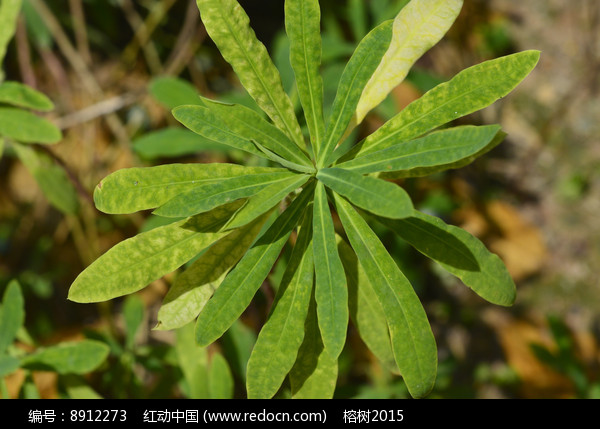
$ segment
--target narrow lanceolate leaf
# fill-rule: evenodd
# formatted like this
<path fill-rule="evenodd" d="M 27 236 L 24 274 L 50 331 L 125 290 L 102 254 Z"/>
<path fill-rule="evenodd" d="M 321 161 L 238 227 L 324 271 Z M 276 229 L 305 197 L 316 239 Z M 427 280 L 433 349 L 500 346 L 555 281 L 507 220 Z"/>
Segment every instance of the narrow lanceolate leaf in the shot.
<path fill-rule="evenodd" d="M 96 369 L 102 364 L 109 354 L 109 347 L 105 344 L 101 342 L 92 340 L 84 340 L 76 342 L 67 342 L 54 346 L 41 349 L 32 354 L 25 356 L 21 362 L 21 366 L 28 369 L 49 371 L 54 371 L 60 374 L 86 374 Z"/>
<path fill-rule="evenodd" d="M 18 17 L 21 7 L 22 0 L 3 0 L 0 3 L 0 66 L 3 62 L 7 46 L 15 31 Z M 0 81 L 4 79 L 4 74 L 0 67 Z"/>
<path fill-rule="evenodd" d="M 315 293 L 319 325 L 325 349 L 333 358 L 337 358 L 341 352 L 345 343 L 348 320 L 348 300 L 346 280 L 342 263 L 337 250 L 333 220 L 331 214 L 324 185 L 320 182 L 316 186 L 313 213 L 313 247 L 315 262 L 315 272 L 316 278 Z"/>
<path fill-rule="evenodd" d="M 539 60 L 540 52 L 530 50 L 488 61 L 462 71 L 449 81 L 437 86 L 412 103 L 349 152 L 342 160 L 347 160 L 365 154 L 384 149 L 400 142 L 410 140 L 449 122 L 484 108 L 511 92 L 533 69 Z"/>
<path fill-rule="evenodd" d="M 370 350 L 388 370 L 397 373 L 398 369 L 394 357 L 391 344 L 389 330 L 384 310 L 364 271 L 351 247 L 338 236 L 338 250 L 345 270 L 348 286 L 350 316 L 361 338 Z"/>
<path fill-rule="evenodd" d="M 292 399 L 332 399 L 335 390 L 338 372 L 338 363 L 336 358 L 331 357 L 329 353 L 325 352 L 318 324 L 315 299 L 313 294 L 310 301 L 309 310 L 304 327 L 305 334 L 294 365 L 290 372 L 289 377 L 292 394 Z"/>
<path fill-rule="evenodd" d="M 246 203 L 234 216 L 226 226 L 227 229 L 235 229 L 247 224 L 257 217 L 273 208 L 278 204 L 289 194 L 304 185 L 310 177 L 306 175 L 295 175 L 280 183 L 276 183 L 269 185 L 253 196 L 248 199 Z"/>
<path fill-rule="evenodd" d="M 247 167 L 233 164 L 219 163 L 211 164 L 173 164 L 153 167 L 121 169 L 104 178 L 97 186 L 94 193 L 94 201 L 98 210 L 110 214 L 126 214 L 158 207 L 164 204 L 176 196 L 206 183 L 216 183 L 226 179 L 240 176 L 280 172 L 284 172 L 287 170 L 259 167 Z"/>
<path fill-rule="evenodd" d="M 311 138 L 314 154 L 318 153 L 325 134 L 323 111 L 323 82 L 320 73 L 322 46 L 320 31 L 320 19 L 321 13 L 318 0 L 285 0 L 286 31 L 290 41 L 290 60 L 296 79 L 298 92 Z"/>
<path fill-rule="evenodd" d="M 392 218 L 403 218 L 411 215 L 413 211 L 412 203 L 408 194 L 399 185 L 379 179 L 362 175 L 357 173 L 339 168 L 328 168 L 320 170 L 317 176 L 318 180 L 339 194 L 344 196 L 355 205 L 363 209 L 381 216 Z"/>
<path fill-rule="evenodd" d="M 410 2 L 396 17 L 394 23 L 392 41 L 379 66 L 367 84 L 363 92 L 356 111 L 356 122 L 360 123 L 369 111 L 381 103 L 393 89 L 403 81 L 416 61 L 442 38 L 452 25 L 462 8 L 463 0 L 422 0 Z"/>
<path fill-rule="evenodd" d="M 9 284 L 4 293 L 2 302 L 0 308 L 0 356 L 4 353 L 9 345 L 13 342 L 16 337 L 18 331 L 25 321 L 25 317 L 24 300 L 20 286 L 16 280 L 12 280 Z"/>
<path fill-rule="evenodd" d="M 0 103 L 8 104 L 19 107 L 27 108 L 40 111 L 50 111 L 54 109 L 54 105 L 48 97 L 42 93 L 26 85 L 12 81 L 7 81 L 0 84 Z"/>
<path fill-rule="evenodd" d="M 236 0 L 197 0 L 202 20 L 208 33 L 219 49 L 225 60 L 231 64 L 244 87 L 276 125 L 282 130 L 301 148 L 306 148 L 301 130 L 294 112 L 293 104 L 283 89 L 280 76 L 265 47 L 257 38 L 249 23 L 249 19 L 245 12 Z"/>
<path fill-rule="evenodd" d="M 248 140 L 254 140 L 285 159 L 294 163 L 306 166 L 312 167 L 312 164 L 307 154 L 293 142 L 289 138 L 285 133 L 264 119 L 263 116 L 254 110 L 239 104 L 228 104 L 204 98 L 203 102 L 210 110 L 218 115 L 221 120 L 223 120 L 232 131 Z"/>
<path fill-rule="evenodd" d="M 196 318 L 215 291 L 220 285 L 227 274 L 246 252 L 261 230 L 270 213 L 261 217 L 245 227 L 231 232 L 211 246 L 188 268 L 175 279 L 164 299 L 158 313 L 158 323 L 155 329 L 164 330 L 176 329 L 187 324 Z"/>
<path fill-rule="evenodd" d="M 312 242 L 312 212 L 307 210 L 300 232 L 284 274 L 269 316 L 268 320 L 261 330 L 248 363 L 246 386 L 249 398 L 272 398 L 280 387 L 287 374 L 293 366 L 300 346 L 304 337 L 304 325 L 308 310 L 314 279 Z"/>
<path fill-rule="evenodd" d="M 421 138 L 397 144 L 386 149 L 371 153 L 337 165 L 336 167 L 358 173 L 363 174 L 380 172 L 385 173 L 392 172 L 397 177 L 409 177 L 424 176 L 451 168 L 459 168 L 471 162 L 477 157 L 490 150 L 498 144 L 504 136 L 497 124 L 488 126 L 463 126 L 435 132 Z"/>
<path fill-rule="evenodd" d="M 388 323 L 395 360 L 409 390 L 413 397 L 423 397 L 433 388 L 437 370 L 437 350 L 434 337 L 426 315 L 417 295 L 408 281 L 402 273 L 377 236 L 351 205 L 334 193 L 338 213 L 348 237 L 361 265 L 375 292 L 384 311 Z"/>
<path fill-rule="evenodd" d="M 249 140 L 232 131 L 223 120 L 209 109 L 203 106 L 186 106 L 175 107 L 172 112 L 173 116 L 182 124 L 187 128 L 205 138 L 230 147 L 236 149 L 244 151 L 260 157 L 266 157 Z"/>
<path fill-rule="evenodd" d="M 160 207 L 153 212 L 156 215 L 167 217 L 186 217 L 205 212 L 226 203 L 251 196 L 268 186 L 275 183 L 281 183 L 297 175 L 291 172 L 278 172 L 276 173 L 269 173 L 235 177 L 216 182 L 204 184 L 176 196 Z"/>
<path fill-rule="evenodd" d="M 238 264 L 229 274 L 206 305 L 198 318 L 196 328 L 196 340 L 201 345 L 208 345 L 218 339 L 235 321 L 247 307 L 258 289 L 267 276 L 294 228 L 298 223 L 313 193 L 313 187 L 305 189 L 277 219 L 250 249 Z"/>
<path fill-rule="evenodd" d="M 393 21 L 389 20 L 381 24 L 370 32 L 360 43 L 348 63 L 342 74 L 334 103 L 327 127 L 323 146 L 320 151 L 317 158 L 317 166 L 320 168 L 324 167 L 329 157 L 344 135 L 355 112 L 358 103 L 365 86 L 378 66 L 391 41 Z"/>
<path fill-rule="evenodd" d="M 498 305 L 509 306 L 514 303 L 516 295 L 516 287 L 502 260 L 496 255 L 488 251 L 484 245 L 476 238 L 463 229 L 446 224 L 438 218 L 415 211 L 412 217 L 400 220 L 393 220 L 380 218 L 376 219 L 389 228 L 422 253 L 437 262 L 446 270 L 459 278 L 469 287 L 480 296 L 490 302 Z"/>
<path fill-rule="evenodd" d="M 126 240 L 116 245 L 98 259 L 79 275 L 71 286 L 68 298 L 76 302 L 98 302 L 133 293 L 143 288 L 153 281 L 177 269 L 213 243 L 228 233 L 220 231 L 223 226 L 241 205 L 241 202 L 236 202 L 206 213 L 165 226 L 159 227 Z"/>
<path fill-rule="evenodd" d="M 0 135 L 4 136 L 23 143 L 28 143 L 51 144 L 56 143 L 62 139 L 62 133 L 56 126 L 47 120 L 27 111 L 16 108 L 0 107 Z"/>

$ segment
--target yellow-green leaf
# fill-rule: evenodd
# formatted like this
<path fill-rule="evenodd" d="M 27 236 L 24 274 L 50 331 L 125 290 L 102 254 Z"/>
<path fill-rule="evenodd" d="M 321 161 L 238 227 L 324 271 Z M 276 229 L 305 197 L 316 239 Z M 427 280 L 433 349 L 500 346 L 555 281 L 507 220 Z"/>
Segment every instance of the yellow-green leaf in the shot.
<path fill-rule="evenodd" d="M 0 103 L 8 104 L 19 107 L 42 111 L 50 111 L 54 109 L 54 105 L 50 99 L 44 94 L 26 85 L 12 81 L 6 81 L 0 84 Z"/>
<path fill-rule="evenodd" d="M 294 111 L 293 105 L 283 88 L 280 75 L 272 61 L 265 46 L 258 40 L 250 25 L 248 16 L 236 0 L 197 0 L 202 20 L 208 33 L 219 49 L 223 56 L 232 66 L 244 87 L 276 125 L 282 130 L 301 148 L 305 148 L 303 136 Z"/>
<path fill-rule="evenodd" d="M 442 38 L 454 22 L 462 7 L 464 0 L 421 0 L 409 2 L 395 18 L 392 41 L 380 64 L 367 84 L 362 94 L 356 110 L 356 123 L 360 123 L 369 111 L 381 103 L 393 89 L 403 81 L 416 61 Z"/>
<path fill-rule="evenodd" d="M 242 202 L 235 202 L 206 213 L 165 226 L 159 227 L 126 240 L 116 245 L 85 269 L 74 281 L 69 291 L 68 299 L 77 302 L 98 302 L 133 293 L 143 288 L 153 281 L 177 269 L 227 233 L 220 230 L 240 206 Z"/>

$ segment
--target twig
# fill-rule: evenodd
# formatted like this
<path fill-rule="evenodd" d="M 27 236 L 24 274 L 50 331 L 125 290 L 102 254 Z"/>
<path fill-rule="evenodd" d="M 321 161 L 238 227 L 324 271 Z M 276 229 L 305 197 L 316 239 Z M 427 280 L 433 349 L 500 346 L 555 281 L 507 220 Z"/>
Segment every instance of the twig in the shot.
<path fill-rule="evenodd" d="M 178 35 L 177 39 L 170 56 L 166 62 L 165 74 L 170 75 L 179 75 L 184 67 L 186 66 L 198 48 L 203 42 L 207 35 L 204 25 L 198 26 L 199 16 L 195 0 L 189 0 L 188 7 L 186 11 L 185 20 L 181 30 Z"/>
<path fill-rule="evenodd" d="M 37 88 L 37 82 L 31 61 L 31 52 L 25 24 L 23 17 L 20 17 L 17 24 L 15 39 L 17 46 L 17 56 L 22 78 L 24 83 L 34 88 Z"/>
<path fill-rule="evenodd" d="M 135 103 L 139 99 L 142 94 L 140 93 L 127 93 L 122 95 L 107 99 L 87 107 L 58 119 L 54 123 L 61 129 L 66 129 L 115 112 L 125 107 Z"/>
<path fill-rule="evenodd" d="M 74 48 L 58 21 L 55 17 L 50 9 L 40 0 L 29 0 L 48 28 L 57 44 L 75 71 L 79 76 L 86 90 L 93 96 L 98 99 L 103 98 L 103 92 L 95 78 L 88 68 L 86 63 Z M 130 145 L 129 137 L 126 129 L 118 117 L 113 114 L 109 114 L 106 118 L 109 127 L 119 142 L 124 145 Z"/>

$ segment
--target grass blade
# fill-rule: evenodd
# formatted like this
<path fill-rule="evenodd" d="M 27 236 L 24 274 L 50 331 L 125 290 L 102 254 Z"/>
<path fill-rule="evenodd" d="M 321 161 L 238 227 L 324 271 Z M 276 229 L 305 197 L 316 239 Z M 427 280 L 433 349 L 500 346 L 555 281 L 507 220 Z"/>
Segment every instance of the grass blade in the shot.
<path fill-rule="evenodd" d="M 344 196 L 355 205 L 366 210 L 384 217 L 395 218 L 402 218 L 412 215 L 413 209 L 411 200 L 407 193 L 398 185 L 379 179 L 371 177 L 363 176 L 357 173 L 339 168 L 328 168 L 320 170 L 317 175 L 317 179 L 339 194 Z"/>
<path fill-rule="evenodd" d="M 337 210 L 347 235 L 360 263 L 374 290 L 384 311 L 388 323 L 395 360 L 409 390 L 413 397 L 423 397 L 433 388 L 437 370 L 437 350 L 434 337 L 426 315 L 417 295 L 381 242 L 365 221 L 348 202 L 334 193 Z"/>

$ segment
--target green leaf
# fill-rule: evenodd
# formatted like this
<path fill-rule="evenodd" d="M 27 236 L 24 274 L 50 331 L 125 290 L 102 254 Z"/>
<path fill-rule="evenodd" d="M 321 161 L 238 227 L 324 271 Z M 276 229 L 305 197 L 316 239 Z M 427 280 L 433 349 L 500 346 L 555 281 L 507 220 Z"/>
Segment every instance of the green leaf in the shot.
<path fill-rule="evenodd" d="M 64 385 L 69 399 L 104 399 L 97 392 L 88 385 L 86 383 L 85 379 L 81 376 L 70 374 L 65 376 L 61 377 L 61 384 Z"/>
<path fill-rule="evenodd" d="M 175 279 L 164 299 L 161 307 L 158 312 L 158 323 L 155 329 L 166 330 L 174 329 L 187 324 L 196 318 L 215 291 L 219 286 L 227 274 L 246 252 L 261 230 L 268 217 L 269 213 L 243 228 L 234 231 L 219 240 L 208 249 L 187 269 Z"/>
<path fill-rule="evenodd" d="M 348 284 L 348 293 L 350 316 L 361 338 L 367 346 L 386 368 L 394 373 L 398 373 L 398 368 L 395 361 L 390 339 L 389 330 L 384 310 L 378 299 L 376 294 L 354 252 L 350 246 L 338 236 L 338 251 L 344 267 Z"/>
<path fill-rule="evenodd" d="M 188 324 L 176 330 L 175 341 L 175 349 L 179 366 L 187 383 L 189 390 L 189 399 L 209 399 L 208 364 L 208 352 L 206 348 L 198 346 L 195 342 L 194 337 L 194 324 Z"/>
<path fill-rule="evenodd" d="M 313 214 L 313 247 L 315 262 L 315 272 L 316 278 L 315 295 L 317 304 L 318 322 L 325 349 L 333 358 L 337 358 L 341 352 L 345 343 L 348 320 L 348 301 L 346 280 L 342 263 L 337 251 L 334 226 L 325 189 L 323 183 L 319 182 L 316 187 Z"/>
<path fill-rule="evenodd" d="M 392 41 L 382 60 L 364 89 L 356 110 L 356 123 L 360 123 L 371 109 L 376 107 L 387 97 L 389 93 L 405 79 L 415 62 L 441 39 L 455 21 L 463 5 L 463 0 L 423 0 L 410 2 L 394 19 Z"/>
<path fill-rule="evenodd" d="M 320 18 L 321 14 L 318 0 L 285 0 L 286 29 L 290 42 L 290 61 L 295 74 L 298 92 L 311 138 L 314 154 L 318 153 L 325 134 L 325 128 L 323 114 L 323 82 L 320 72 L 322 49 L 322 44 L 320 32 Z"/>
<path fill-rule="evenodd" d="M 6 48 L 14 34 L 16 27 L 17 20 L 21 7 L 22 0 L 3 0 L 0 3 L 0 65 L 2 64 L 6 53 Z M 0 68 L 0 81 L 4 79 L 4 74 Z"/>
<path fill-rule="evenodd" d="M 99 211 L 110 214 L 125 214 L 159 207 L 178 195 L 191 190 L 203 184 L 214 183 L 233 177 L 268 173 L 283 172 L 288 170 L 262 167 L 246 167 L 234 164 L 218 163 L 211 164 L 172 164 L 153 167 L 121 169 L 104 178 L 97 186 L 94 193 L 94 202 Z"/>
<path fill-rule="evenodd" d="M 136 292 L 166 274 L 174 271 L 213 243 L 228 233 L 220 230 L 242 203 L 236 202 L 208 212 L 139 234 L 116 245 L 85 269 L 74 281 L 69 291 L 68 299 L 77 302 L 99 302 Z"/>
<path fill-rule="evenodd" d="M 45 119 L 27 111 L 15 108 L 5 107 L 0 107 L 0 135 L 24 143 L 54 144 L 62 139 L 62 132 L 53 124 Z"/>
<path fill-rule="evenodd" d="M 308 187 L 302 192 L 249 250 L 238 264 L 229 274 L 206 305 L 198 318 L 196 328 L 196 340 L 201 345 L 207 345 L 218 339 L 244 311 L 251 301 L 254 295 L 267 276 L 294 228 L 297 224 L 313 194 L 313 187 Z"/>
<path fill-rule="evenodd" d="M 374 290 L 384 311 L 388 323 L 395 360 L 409 390 L 413 397 L 424 397 L 434 386 L 437 369 L 437 350 L 434 337 L 426 315 L 417 295 L 408 281 L 402 273 L 377 236 L 351 205 L 338 195 L 334 194 L 337 210 L 347 235 L 360 263 Z"/>
<path fill-rule="evenodd" d="M 26 85 L 13 81 L 7 81 L 0 84 L 0 103 L 8 104 L 19 107 L 27 108 L 40 111 L 50 111 L 54 109 L 54 105 L 48 97 L 42 93 Z"/>
<path fill-rule="evenodd" d="M 250 153 L 257 156 L 265 158 L 265 155 L 255 147 L 253 143 L 247 139 L 232 131 L 224 121 L 207 107 L 199 106 L 181 106 L 174 109 L 172 113 L 175 118 L 186 127 L 192 131 L 205 138 L 230 147 Z"/>
<path fill-rule="evenodd" d="M 2 304 L 0 307 L 0 356 L 4 353 L 16 337 L 17 333 L 22 326 L 25 320 L 25 315 L 24 300 L 20 285 L 16 280 L 12 280 L 4 291 Z"/>
<path fill-rule="evenodd" d="M 293 366 L 300 346 L 304 337 L 304 325 L 308 310 L 313 284 L 314 271 L 313 267 L 312 236 L 312 211 L 307 210 L 295 245 L 281 282 L 267 322 L 262 327 L 248 363 L 246 386 L 249 398 L 271 398 L 276 394 L 286 376 Z"/>
<path fill-rule="evenodd" d="M 223 121 L 229 128 L 233 132 L 250 141 L 254 140 L 287 160 L 297 164 L 312 167 L 312 163 L 306 153 L 287 137 L 285 133 L 264 119 L 262 115 L 252 109 L 242 105 L 236 104 L 228 104 L 204 98 L 203 99 L 205 105 Z"/>
<path fill-rule="evenodd" d="M 156 215 L 167 217 L 185 217 L 205 212 L 221 205 L 243 198 L 247 198 L 255 194 L 271 184 L 284 182 L 288 179 L 297 175 L 288 171 L 284 172 L 268 173 L 233 177 L 216 182 L 203 184 L 176 196 L 160 207 L 153 212 Z"/>
<path fill-rule="evenodd" d="M 234 392 L 234 382 L 232 373 L 228 364 L 224 357 L 220 353 L 216 353 L 212 357 L 209 369 L 208 377 L 209 385 L 209 399 L 232 399 Z"/>
<path fill-rule="evenodd" d="M 462 126 L 434 132 L 422 138 L 400 143 L 385 149 L 364 155 L 336 166 L 340 168 L 362 174 L 380 172 L 385 173 L 384 177 L 388 177 L 388 171 L 395 177 L 414 177 L 428 175 L 451 168 L 458 168 L 466 165 L 479 156 L 495 147 L 505 136 L 498 125 L 488 126 Z"/>
<path fill-rule="evenodd" d="M 177 157 L 207 151 L 211 151 L 223 153 L 227 153 L 232 150 L 230 147 L 205 138 L 188 130 L 175 127 L 170 127 L 161 130 L 147 133 L 132 142 L 134 151 L 143 158 L 148 160 L 152 160 L 163 157 Z"/>
<path fill-rule="evenodd" d="M 236 0 L 197 0 L 202 20 L 208 33 L 219 49 L 225 60 L 231 64 L 242 84 L 259 105 L 277 126 L 287 134 L 299 147 L 304 149 L 305 145 L 301 130 L 295 115 L 293 105 L 282 86 L 280 75 L 273 63 L 264 45 L 257 39 L 255 34 L 249 25 L 249 19 L 245 12 Z"/>
<path fill-rule="evenodd" d="M 101 342 L 92 340 L 84 340 L 76 342 L 67 342 L 46 348 L 40 349 L 33 353 L 22 358 L 21 367 L 34 370 L 54 371 L 60 374 L 85 374 L 95 370 L 104 362 L 109 353 L 109 346 Z"/>
<path fill-rule="evenodd" d="M 338 373 L 338 364 L 337 359 L 333 358 L 329 353 L 325 352 L 318 324 L 316 307 L 316 303 L 313 295 L 310 302 L 309 311 L 304 326 L 305 333 L 303 342 L 299 349 L 296 361 L 290 372 L 289 377 L 293 399 L 332 399 L 336 385 Z"/>
<path fill-rule="evenodd" d="M 392 21 L 387 21 L 374 29 L 361 41 L 348 63 L 341 77 L 337 93 L 327 127 L 324 143 L 317 157 L 317 164 L 318 168 L 324 167 L 329 157 L 346 132 L 365 86 L 380 62 L 390 43 L 392 35 Z"/>
<path fill-rule="evenodd" d="M 247 366 L 251 353 L 257 338 L 254 329 L 246 325 L 238 319 L 227 331 L 220 340 L 220 344 L 224 353 L 227 357 L 231 365 L 233 372 L 245 383 L 246 378 Z"/>
<path fill-rule="evenodd" d="M 65 214 L 75 214 L 79 208 L 79 201 L 77 191 L 63 168 L 55 163 L 50 157 L 42 152 L 38 152 L 28 145 L 24 145 L 17 143 L 13 143 L 12 146 L 18 157 L 35 179 L 44 195 L 53 206 Z"/>
<path fill-rule="evenodd" d="M 179 106 L 186 105 L 203 105 L 196 88 L 188 82 L 179 78 L 166 76 L 162 77 L 154 78 L 149 85 L 149 91 L 154 98 L 167 109 L 171 110 Z"/>
<path fill-rule="evenodd" d="M 135 343 L 136 336 L 144 320 L 145 312 L 145 308 L 144 303 L 140 297 L 135 295 L 130 295 L 124 301 L 122 309 L 122 313 L 125 324 L 125 347 L 131 350 Z"/>
<path fill-rule="evenodd" d="M 16 371 L 20 367 L 20 363 L 19 359 L 13 357 L 8 355 L 0 355 L 0 378 L 4 377 Z"/>
<path fill-rule="evenodd" d="M 282 166 L 292 171 L 306 173 L 311 174 L 316 171 L 313 165 L 308 166 L 303 164 L 297 164 L 286 159 L 281 157 L 263 146 L 255 140 L 252 140 L 252 143 L 269 159 L 274 162 L 278 163 Z"/>
<path fill-rule="evenodd" d="M 449 81 L 437 86 L 412 103 L 358 145 L 342 159 L 346 160 L 386 148 L 400 142 L 410 140 L 449 122 L 484 108 L 511 92 L 533 69 L 539 60 L 540 52 L 530 50 L 487 61 L 462 71 Z"/>
<path fill-rule="evenodd" d="M 483 298 L 492 303 L 508 307 L 514 303 L 516 296 L 516 287 L 502 260 L 496 255 L 488 251 L 484 245 L 476 238 L 463 229 L 446 224 L 438 218 L 415 211 L 412 217 L 396 220 L 377 218 L 377 220 L 390 229 L 420 252 L 432 259 L 449 272 L 461 279 L 466 285 Z"/>
<path fill-rule="evenodd" d="M 317 176 L 318 180 L 339 194 L 345 197 L 357 206 L 378 215 L 391 218 L 403 218 L 411 215 L 413 210 L 412 203 L 407 193 L 399 186 L 393 183 L 371 177 L 363 176 L 357 173 L 339 168 L 329 168 L 320 170 Z"/>
<path fill-rule="evenodd" d="M 273 208 L 278 204 L 289 194 L 302 186 L 309 180 L 310 176 L 304 175 L 296 175 L 283 182 L 269 185 L 247 200 L 246 204 L 233 216 L 230 222 L 226 227 L 228 229 L 234 229 L 245 225 L 257 217 Z"/>

